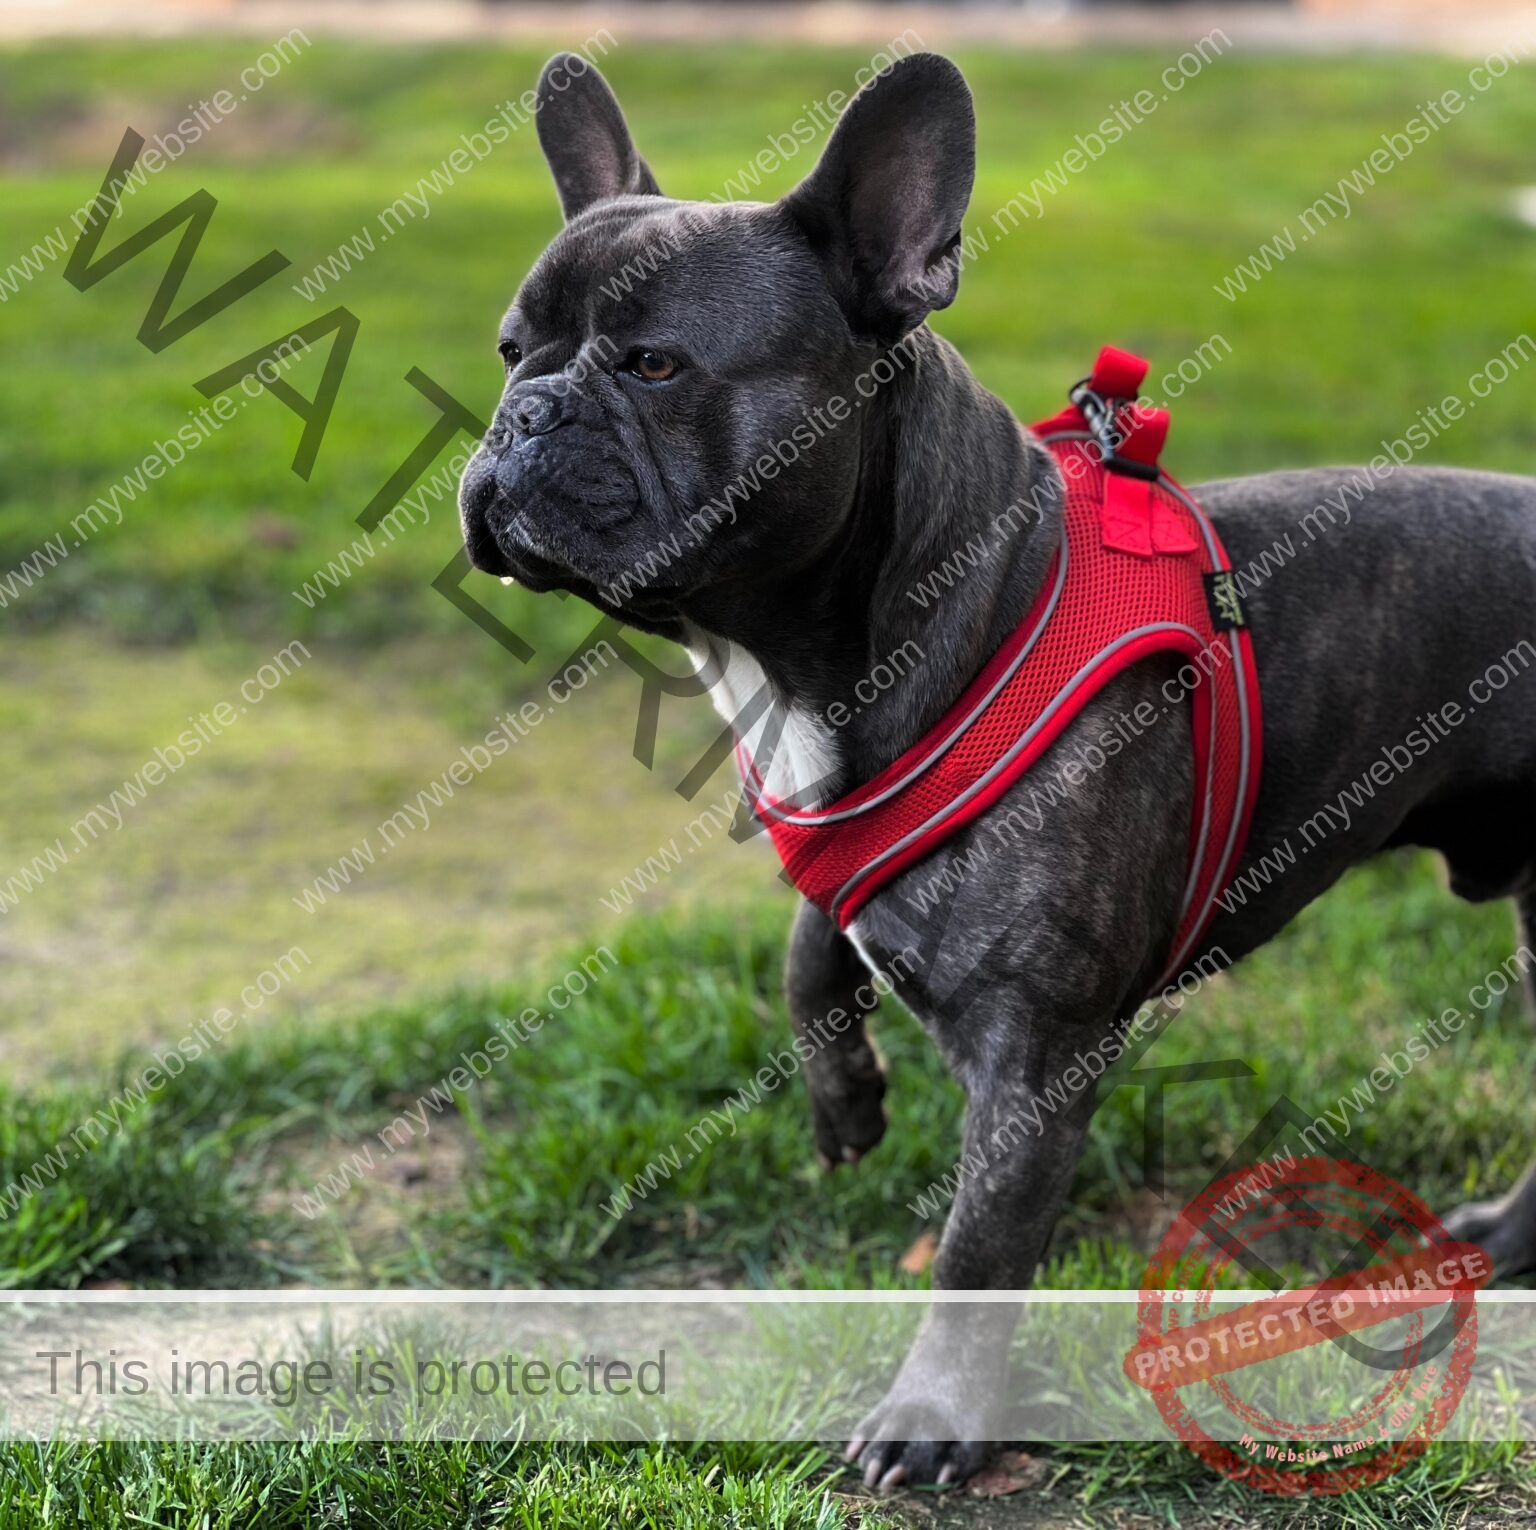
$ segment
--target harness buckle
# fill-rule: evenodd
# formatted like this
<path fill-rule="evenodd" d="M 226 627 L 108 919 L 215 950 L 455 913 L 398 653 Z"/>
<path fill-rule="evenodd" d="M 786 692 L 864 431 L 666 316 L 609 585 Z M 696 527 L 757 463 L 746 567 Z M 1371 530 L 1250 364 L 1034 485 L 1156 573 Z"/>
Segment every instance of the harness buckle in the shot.
<path fill-rule="evenodd" d="M 1133 419 L 1128 426 L 1122 426 L 1120 419 L 1122 410 L 1134 406 L 1135 398 L 1107 398 L 1093 388 L 1094 375 L 1079 381 L 1069 392 L 1069 400 L 1081 413 L 1101 453 L 1102 464 L 1107 471 L 1146 481 L 1156 481 L 1161 474 L 1156 458 L 1166 431 L 1166 416 L 1149 461 L 1123 453 L 1120 449 L 1137 434 L 1138 422 Z"/>

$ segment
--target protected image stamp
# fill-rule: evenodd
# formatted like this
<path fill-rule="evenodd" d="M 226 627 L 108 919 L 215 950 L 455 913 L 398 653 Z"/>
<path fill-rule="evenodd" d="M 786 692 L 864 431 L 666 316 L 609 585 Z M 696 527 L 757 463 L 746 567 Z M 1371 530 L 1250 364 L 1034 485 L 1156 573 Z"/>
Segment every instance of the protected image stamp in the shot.
<path fill-rule="evenodd" d="M 1490 1279 L 1493 1264 L 1481 1247 L 1453 1240 L 1423 1201 L 1395 1181 L 1354 1160 L 1314 1156 L 1291 1159 L 1260 1188 L 1247 1167 L 1221 1176 L 1187 1206 L 1162 1240 L 1142 1280 L 1137 1341 L 1125 1355 L 1125 1375 L 1149 1393 L 1174 1434 L 1212 1468 L 1252 1488 L 1287 1496 L 1331 1496 L 1382 1482 L 1415 1458 L 1447 1426 L 1465 1394 L 1477 1348 L 1476 1291 Z M 1330 1406 L 1328 1388 L 1291 1387 L 1298 1417 L 1286 1417 L 1241 1395 L 1276 1387 L 1276 1367 L 1285 1358 L 1324 1344 L 1332 1344 L 1363 1370 L 1380 1374 L 1364 1400 Z M 1257 1249 L 1281 1241 L 1294 1245 L 1300 1232 L 1313 1247 L 1347 1248 L 1333 1274 L 1307 1288 L 1288 1290 Z M 1235 1309 L 1216 1310 L 1217 1286 L 1234 1263 L 1277 1291 Z M 1211 1396 L 1232 1420 L 1235 1443 L 1215 1438 L 1209 1421 Z M 1387 1322 L 1400 1343 L 1380 1349 L 1362 1335 Z M 1357 1394 L 1360 1377 L 1343 1390 Z"/>

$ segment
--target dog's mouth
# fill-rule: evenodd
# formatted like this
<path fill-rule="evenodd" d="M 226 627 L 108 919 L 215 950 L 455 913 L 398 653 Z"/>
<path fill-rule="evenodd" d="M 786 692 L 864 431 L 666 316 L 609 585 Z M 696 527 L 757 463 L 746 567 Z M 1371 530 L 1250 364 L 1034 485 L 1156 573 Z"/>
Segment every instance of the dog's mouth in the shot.
<path fill-rule="evenodd" d="M 538 593 L 570 588 L 587 578 L 578 566 L 530 523 L 526 514 L 494 507 L 489 517 L 478 521 L 475 535 L 465 534 L 472 567 L 506 580 L 512 580 Z"/>
<path fill-rule="evenodd" d="M 692 587 L 675 582 L 647 581 L 637 565 L 626 562 L 617 572 L 577 566 L 540 548 L 535 537 L 530 544 L 519 544 L 507 559 L 511 579 L 535 593 L 563 590 L 602 607 L 618 609 L 652 620 L 671 620 L 679 614 L 679 605 Z"/>
<path fill-rule="evenodd" d="M 616 454 L 584 439 L 554 441 L 541 436 L 487 448 L 466 468 L 460 494 L 461 516 L 472 563 L 487 572 L 516 577 L 546 587 L 573 578 L 593 583 L 622 574 L 627 546 L 636 539 L 635 524 L 645 518 L 636 476 Z M 554 435 L 582 437 L 586 433 L 561 427 Z"/>
<path fill-rule="evenodd" d="M 539 593 L 567 591 L 603 608 L 657 621 L 672 621 L 688 592 L 697 587 L 696 568 L 677 563 L 679 536 L 670 537 L 657 525 L 669 518 L 648 508 L 635 471 L 608 453 L 551 453 L 547 442 L 536 440 L 532 451 L 483 451 L 465 470 L 460 493 L 461 521 L 471 566 Z"/>
<path fill-rule="evenodd" d="M 495 538 L 498 548 L 508 563 L 527 572 L 531 578 L 553 577 L 561 572 L 574 575 L 578 573 L 534 527 L 528 515 L 514 510 L 503 519 Z"/>
<path fill-rule="evenodd" d="M 568 559 L 552 537 L 537 527 L 527 505 L 514 501 L 497 481 L 496 459 L 482 454 L 467 466 L 460 488 L 460 512 L 465 544 L 472 567 L 501 578 L 513 578 L 531 588 L 552 589 L 559 586 L 562 576 L 574 572 Z"/>
<path fill-rule="evenodd" d="M 567 591 L 600 606 L 616 607 L 658 620 L 674 617 L 678 600 L 687 592 L 676 580 L 664 583 L 646 578 L 647 565 L 643 557 L 631 558 L 616 548 L 568 546 L 575 539 L 551 530 L 525 508 L 512 508 L 497 499 L 482 516 L 465 513 L 466 545 L 473 568 L 514 582 L 535 593 Z"/>

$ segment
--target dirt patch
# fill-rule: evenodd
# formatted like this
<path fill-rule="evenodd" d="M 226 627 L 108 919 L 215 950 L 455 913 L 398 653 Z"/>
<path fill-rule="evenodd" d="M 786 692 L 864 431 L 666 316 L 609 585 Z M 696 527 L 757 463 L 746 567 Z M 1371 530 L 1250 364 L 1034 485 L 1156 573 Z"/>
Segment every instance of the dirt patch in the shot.
<path fill-rule="evenodd" d="M 58 169 L 97 166 L 104 170 L 127 128 L 132 127 L 152 148 L 189 118 L 186 103 L 148 99 L 127 94 L 85 97 L 59 96 L 22 107 L 7 94 L 0 104 L 0 169 L 35 174 Z M 355 153 L 360 145 L 356 134 L 342 119 L 315 105 L 263 106 L 262 110 L 231 114 L 186 147 L 187 162 L 265 162 L 294 156 Z"/>
<path fill-rule="evenodd" d="M 1314 1503 L 1283 1502 L 1261 1494 L 1246 1494 L 1234 1502 L 1214 1475 L 1203 1490 L 1198 1482 L 1177 1493 L 1167 1484 L 1146 1484 L 1140 1505 L 1096 1501 L 1090 1506 L 1076 1502 L 1068 1467 L 1039 1446 L 1024 1446 L 1025 1451 L 1040 1451 L 1039 1461 L 1047 1468 L 1043 1487 L 994 1498 L 979 1497 L 966 1490 L 902 1490 L 878 1499 L 846 1477 L 828 1482 L 852 1508 L 877 1502 L 907 1530 L 1164 1530 L 1173 1525 L 1179 1530 L 1327 1530 L 1339 1522 L 1334 1506 L 1325 1500 Z M 1474 1479 L 1466 1485 L 1443 1519 L 1410 1521 L 1469 1530 L 1491 1530 L 1494 1525 L 1536 1530 L 1536 1447 L 1526 1447 L 1517 1465 L 1518 1485 L 1501 1487 Z"/>
<path fill-rule="evenodd" d="M 325 1244 L 327 1265 L 341 1264 L 346 1284 L 397 1284 L 411 1244 L 411 1228 L 425 1209 L 450 1207 L 460 1198 L 474 1159 L 475 1141 L 461 1118 L 445 1114 L 432 1121 L 430 1133 L 391 1153 L 361 1130 L 356 1136 L 303 1139 L 284 1145 L 275 1175 L 260 1201 L 261 1209 L 282 1228 L 290 1228 L 300 1249 Z M 284 1246 L 274 1244 L 259 1250 L 289 1263 Z M 388 1124 L 387 1113 L 380 1111 L 380 1125 Z"/>
<path fill-rule="evenodd" d="M 849 1508 L 857 1509 L 877 1503 L 907 1530 L 1106 1530 L 1166 1530 L 1170 1518 L 1116 1506 L 1095 1510 L 1091 1518 L 1085 1516 L 1082 1508 L 1060 1493 L 1036 1490 L 999 1497 L 982 1497 L 962 1488 L 945 1491 L 906 1490 L 879 1498 L 861 1491 L 841 1496 Z M 1198 1515 L 1197 1511 L 1178 1521 L 1183 1530 L 1229 1530 L 1243 1522 L 1234 1516 Z M 1060 1468 L 1054 1468 L 1049 1476 L 1060 1477 Z"/>

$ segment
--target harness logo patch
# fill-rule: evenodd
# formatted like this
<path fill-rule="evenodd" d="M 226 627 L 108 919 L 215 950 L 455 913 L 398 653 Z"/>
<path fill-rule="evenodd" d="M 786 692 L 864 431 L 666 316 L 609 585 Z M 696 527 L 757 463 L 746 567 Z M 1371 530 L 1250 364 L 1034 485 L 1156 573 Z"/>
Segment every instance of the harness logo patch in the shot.
<path fill-rule="evenodd" d="M 1236 577 L 1230 569 L 1204 573 L 1203 578 L 1208 605 L 1214 628 L 1220 632 L 1248 627 L 1248 619 L 1242 602 Z"/>

